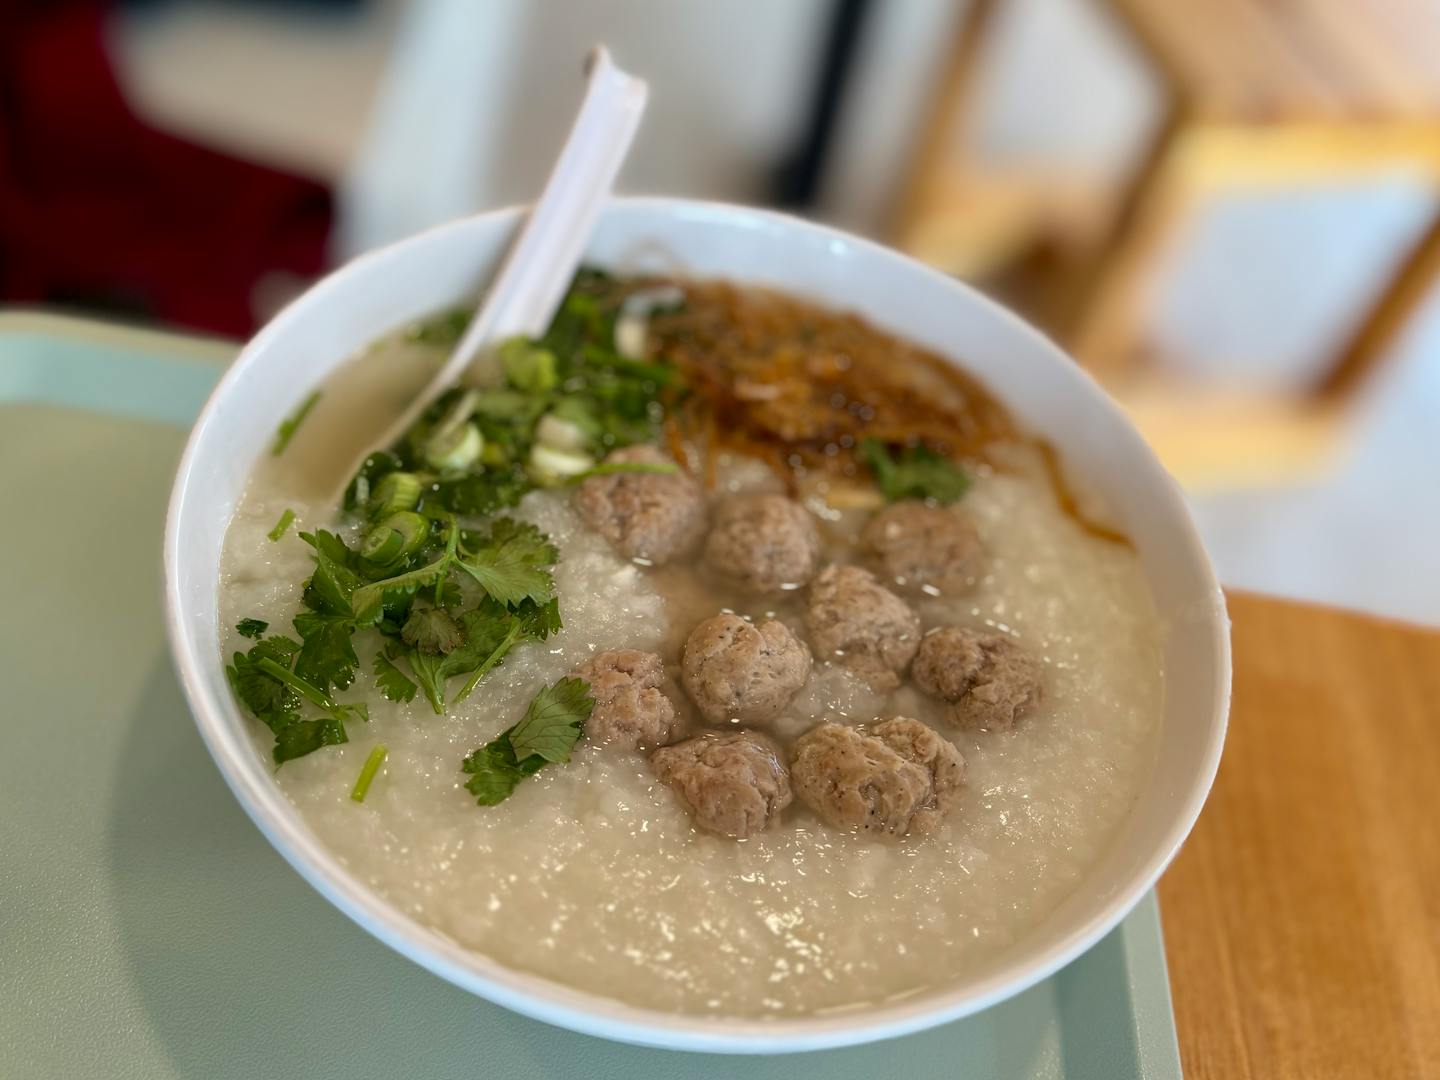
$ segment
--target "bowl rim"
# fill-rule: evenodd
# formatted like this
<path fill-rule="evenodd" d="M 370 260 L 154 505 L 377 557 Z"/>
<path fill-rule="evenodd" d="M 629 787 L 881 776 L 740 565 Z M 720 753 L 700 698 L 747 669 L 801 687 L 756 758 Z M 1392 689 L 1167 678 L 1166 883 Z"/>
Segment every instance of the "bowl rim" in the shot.
<path fill-rule="evenodd" d="M 173 662 L 202 739 L 234 796 L 263 835 L 299 875 L 345 915 L 383 943 L 451 983 L 517 1013 L 589 1035 L 651 1047 L 719 1053 L 781 1053 L 850 1046 L 912 1033 L 970 1015 L 1026 990 L 1074 960 L 1118 924 L 1160 877 L 1193 827 L 1215 778 L 1227 729 L 1231 679 L 1229 624 L 1223 595 L 1180 491 L 1126 416 L 1089 373 L 1074 365 L 1076 392 L 1083 393 L 1148 456 L 1167 500 L 1166 512 L 1180 526 L 1187 552 L 1213 602 L 1206 614 L 1214 663 L 1210 676 L 1214 691 L 1210 736 L 1167 831 L 1126 883 L 1045 950 L 1017 957 L 979 982 L 957 984 L 886 1003 L 803 1017 L 750 1018 L 681 1014 L 635 1006 L 508 967 L 427 927 L 390 904 L 345 867 L 314 836 L 259 761 L 241 723 L 227 722 L 227 703 L 211 692 L 202 674 L 202 658 L 181 617 L 182 526 L 196 486 L 197 458 L 219 411 L 254 356 L 285 336 L 313 302 L 348 288 L 348 281 L 430 236 L 476 223 L 518 218 L 525 206 L 515 205 L 437 225 L 364 254 L 329 272 L 279 313 L 249 341 L 213 389 L 186 440 L 167 510 L 164 540 L 165 624 Z M 783 212 L 713 201 L 661 196 L 613 197 L 606 206 L 654 215 L 658 220 L 697 213 L 738 226 L 747 221 L 842 243 L 908 274 L 923 274 L 962 294 L 1056 359 L 1074 363 L 1055 342 L 1015 314 L 970 286 L 885 245 Z"/>

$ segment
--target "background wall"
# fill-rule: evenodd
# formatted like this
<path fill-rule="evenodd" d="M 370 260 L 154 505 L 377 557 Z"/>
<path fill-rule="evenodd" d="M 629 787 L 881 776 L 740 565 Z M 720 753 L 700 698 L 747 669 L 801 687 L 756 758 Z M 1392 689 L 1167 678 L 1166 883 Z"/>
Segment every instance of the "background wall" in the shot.
<path fill-rule="evenodd" d="M 341 9 L 186 0 L 125 9 L 114 24 L 113 42 L 123 81 L 136 108 L 158 125 L 222 149 L 328 179 L 342 192 L 337 254 L 350 253 L 459 214 L 528 197 L 543 177 L 578 97 L 578 58 L 598 39 L 653 84 L 651 114 L 623 178 L 623 188 L 746 201 L 766 200 L 778 164 L 803 125 L 832 4 L 827 0 L 729 0 L 724 5 L 633 0 L 487 0 L 382 0 Z M 1440 622 L 1440 578 L 1430 566 L 1440 543 L 1440 493 L 1431 474 L 1440 454 L 1431 419 L 1440 409 L 1439 312 L 1409 334 L 1398 361 L 1368 395 L 1352 448 L 1335 469 L 1306 483 L 1253 491 L 1194 491 L 1191 500 L 1226 581 Z M 1202 215 L 1156 287 L 1152 332 L 1174 366 L 1291 386 L 1311 375 L 1314 358 L 1344 333 L 1366 296 L 1358 289 L 1425 220 L 1429 194 L 1414 178 L 1396 174 L 1378 184 L 1232 199 Z M 991 159 L 1106 180 L 1132 164 L 1158 117 L 1152 76 L 1088 0 L 1010 0 L 981 78 L 984 106 L 966 135 L 970 152 Z M 905 168 L 964 6 L 945 0 L 873 3 L 814 213 L 863 232 L 881 233 L 893 218 Z"/>

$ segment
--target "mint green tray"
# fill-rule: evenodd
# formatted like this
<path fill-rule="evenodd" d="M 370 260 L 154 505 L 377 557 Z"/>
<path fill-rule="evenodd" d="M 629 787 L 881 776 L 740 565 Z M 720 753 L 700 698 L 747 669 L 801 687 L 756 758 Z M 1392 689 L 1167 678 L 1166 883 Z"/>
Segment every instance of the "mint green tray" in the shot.
<path fill-rule="evenodd" d="M 161 521 L 185 429 L 235 347 L 48 316 L 0 313 L 0 536 L 0 717 L 0 1077 L 17 1078 L 465 1077 L 643 1080 L 648 1077 L 850 1078 L 1177 1078 L 1180 1073 L 1157 909 L 1153 895 L 1096 947 L 1046 983 L 975 1017 L 905 1039 L 847 1050 L 771 1059 L 737 1059 L 639 1049 L 580 1036 L 514 1015 L 436 979 L 373 940 L 303 884 L 245 818 L 205 753 L 172 673 L 161 626 Z"/>

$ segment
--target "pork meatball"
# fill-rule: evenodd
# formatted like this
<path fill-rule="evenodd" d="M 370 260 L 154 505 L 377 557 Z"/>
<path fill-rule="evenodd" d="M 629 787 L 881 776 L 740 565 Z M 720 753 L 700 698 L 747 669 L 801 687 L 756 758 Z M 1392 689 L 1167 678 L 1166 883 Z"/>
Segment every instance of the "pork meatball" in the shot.
<path fill-rule="evenodd" d="M 945 626 L 924 636 L 912 667 L 913 680 L 922 690 L 949 702 L 948 717 L 960 726 L 996 731 L 1008 730 L 1041 699 L 1042 668 L 1037 659 L 1006 635 Z"/>
<path fill-rule="evenodd" d="M 682 679 L 685 689 L 705 719 L 713 724 L 731 720 L 754 724 L 769 721 L 778 715 L 807 681 L 812 666 L 809 648 L 785 625 L 772 619 L 757 626 L 734 614 L 721 613 L 697 625 L 685 643 L 682 660 Z"/>
<path fill-rule="evenodd" d="M 908 833 L 923 834 L 933 829 L 950 810 L 964 777 L 965 763 L 958 749 L 928 726 L 914 719 L 894 718 L 865 729 L 823 722 L 796 741 L 791 762 L 792 780 L 797 796 L 825 822 L 838 829 L 902 836 Z"/>
<path fill-rule="evenodd" d="M 951 594 L 960 592 L 972 586 L 978 574 L 982 556 L 981 542 L 973 524 L 953 509 L 930 506 L 915 500 L 905 500 L 894 504 L 877 514 L 867 523 L 861 534 L 861 544 L 885 577 L 904 589 Z"/>
<path fill-rule="evenodd" d="M 588 477 L 580 484 L 575 505 L 587 525 L 602 535 L 625 556 L 660 564 L 689 552 L 698 541 L 704 526 L 704 499 L 698 485 L 682 471 L 672 473 L 620 472 Z M 674 464 L 654 446 L 636 445 L 611 452 L 604 463 Z"/>
<path fill-rule="evenodd" d="M 665 677 L 664 663 L 657 654 L 630 649 L 603 651 L 579 666 L 573 674 L 588 683 L 595 705 L 585 725 L 585 736 L 591 741 L 630 749 L 662 745 L 673 736 L 676 716 L 673 703 L 659 688 Z"/>
<path fill-rule="evenodd" d="M 819 534 L 812 516 L 796 501 L 777 493 L 751 493 L 733 496 L 721 504 L 704 548 L 704 558 L 709 567 L 733 585 L 753 593 L 769 593 L 804 585 L 814 575 L 819 552 Z"/>
<path fill-rule="evenodd" d="M 870 572 L 855 566 L 831 565 L 819 574 L 810 587 L 805 620 L 813 646 L 820 657 L 837 659 L 878 690 L 893 689 L 918 648 L 920 637 L 920 619 L 902 599 L 881 585 Z"/>
<path fill-rule="evenodd" d="M 656 750 L 649 759 L 657 777 L 673 789 L 700 827 L 731 838 L 746 838 L 766 828 L 792 800 L 790 780 L 777 746 L 756 733 L 744 731 L 724 734 L 707 734 Z"/>

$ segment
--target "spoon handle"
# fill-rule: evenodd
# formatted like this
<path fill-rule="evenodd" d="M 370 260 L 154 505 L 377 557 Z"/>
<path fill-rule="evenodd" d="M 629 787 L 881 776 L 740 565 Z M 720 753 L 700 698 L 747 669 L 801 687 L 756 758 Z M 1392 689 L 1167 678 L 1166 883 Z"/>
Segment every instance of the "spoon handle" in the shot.
<path fill-rule="evenodd" d="M 587 91 L 571 130 L 541 194 L 524 221 L 470 325 L 446 363 L 373 446 L 388 447 L 401 437 L 437 397 L 457 383 L 486 348 L 517 335 L 538 337 L 546 331 L 577 270 L 596 221 L 638 129 L 648 94 L 648 84 L 616 67 L 604 45 L 594 47 L 586 58 Z M 347 484 L 369 452 L 349 470 L 342 482 Z"/>
<path fill-rule="evenodd" d="M 537 337 L 546 331 L 578 268 L 597 219 L 637 131 L 649 91 L 645 82 L 617 68 L 605 46 L 596 46 L 587 58 L 588 89 L 575 123 L 545 185 L 476 316 L 436 380 L 444 388 L 458 380 L 482 348 L 518 335 Z"/>

